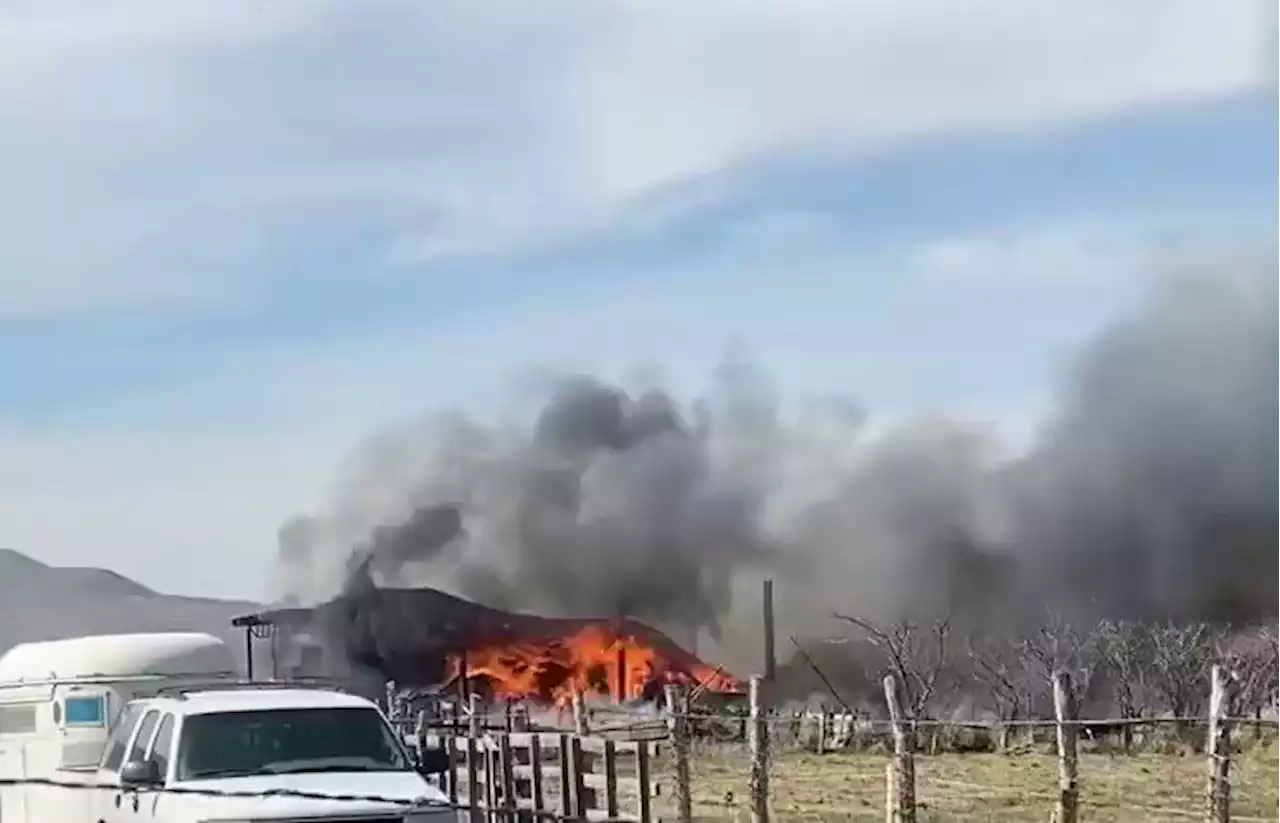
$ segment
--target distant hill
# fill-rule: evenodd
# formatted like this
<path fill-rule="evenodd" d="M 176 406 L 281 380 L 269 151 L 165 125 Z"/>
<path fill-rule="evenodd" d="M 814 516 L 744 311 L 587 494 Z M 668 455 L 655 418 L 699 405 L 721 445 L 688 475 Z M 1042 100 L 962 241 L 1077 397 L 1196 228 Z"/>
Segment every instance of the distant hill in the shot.
<path fill-rule="evenodd" d="M 242 648 L 243 635 L 229 626 L 232 617 L 262 609 L 262 605 L 248 601 L 179 596 L 160 593 L 110 570 L 98 568 L 50 566 L 12 549 L 0 549 L 0 653 L 21 642 L 62 638 L 93 634 L 170 630 L 207 632 L 233 642 L 237 652 Z"/>

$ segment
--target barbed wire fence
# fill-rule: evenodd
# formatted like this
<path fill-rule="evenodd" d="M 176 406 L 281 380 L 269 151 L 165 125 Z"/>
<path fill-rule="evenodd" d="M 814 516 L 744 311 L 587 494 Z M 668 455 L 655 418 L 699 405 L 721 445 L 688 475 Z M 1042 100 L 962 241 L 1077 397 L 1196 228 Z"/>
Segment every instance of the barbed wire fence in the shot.
<path fill-rule="evenodd" d="M 774 819 L 830 819 L 823 814 L 839 814 L 844 820 L 879 819 L 875 798 L 882 799 L 884 821 L 995 819 L 993 811 L 1024 816 L 1038 804 L 1059 823 L 1076 823 L 1081 808 L 1125 815 L 1122 819 L 1237 821 L 1277 821 L 1275 797 L 1245 796 L 1238 771 L 1246 730 L 1277 729 L 1275 718 L 1231 716 L 1233 677 L 1224 665 L 1212 668 L 1209 712 L 1201 716 L 1080 719 L 1067 672 L 1054 676 L 1055 718 L 994 723 L 915 719 L 905 716 L 898 698 L 900 686 L 891 675 L 883 680 L 889 719 L 877 720 L 827 712 L 775 715 L 762 720 L 753 713 L 752 725 L 767 729 L 775 751 L 784 747 L 806 753 L 810 762 L 792 760 L 784 792 L 802 783 L 813 794 L 803 812 L 793 807 Z M 998 776 L 984 780 L 948 776 L 940 764 L 964 762 L 968 754 L 939 758 L 938 731 L 955 737 L 958 732 L 980 732 L 988 747 L 1003 729 L 1053 733 L 1053 754 L 1036 762 L 1054 761 L 1056 775 L 1040 774 L 1039 785 L 1014 784 Z M 1152 776 L 1146 764 L 1132 770 L 1149 785 L 1138 792 L 1132 778 L 1102 772 L 1080 778 L 1084 745 L 1107 757 L 1096 757 L 1087 765 L 1114 767 L 1134 759 L 1117 757 L 1131 748 L 1110 747 L 1108 738 L 1124 728 L 1170 728 L 1179 744 L 1170 774 Z M 838 813 L 814 777 L 801 771 L 820 755 L 843 752 L 876 752 L 886 755 L 884 772 L 868 770 L 866 756 L 850 763 L 837 780 L 844 793 Z M 766 821 L 778 797 L 770 793 L 762 807 L 754 791 L 738 802 L 728 795 L 721 802 L 719 787 L 698 793 L 700 810 L 723 809 L 722 820 L 749 815 L 753 821 Z M 752 744 L 750 774 L 769 773 L 774 766 L 771 747 Z M 1180 797 L 1167 782 L 1176 776 L 1184 785 L 1198 771 L 1203 789 Z M 702 757 L 710 763 L 717 752 L 744 745 L 740 741 L 728 744 L 705 741 Z M 996 759 L 1006 764 L 1035 756 L 1032 744 Z M 1126 781 L 1125 791 L 1111 791 L 1091 804 L 1085 791 L 1111 789 Z M 693 715 L 689 727 L 716 721 L 714 714 Z M 754 787 L 756 782 L 738 773 L 738 784 Z M 1271 756 L 1271 780 L 1258 782 L 1275 784 L 1275 756 Z"/>

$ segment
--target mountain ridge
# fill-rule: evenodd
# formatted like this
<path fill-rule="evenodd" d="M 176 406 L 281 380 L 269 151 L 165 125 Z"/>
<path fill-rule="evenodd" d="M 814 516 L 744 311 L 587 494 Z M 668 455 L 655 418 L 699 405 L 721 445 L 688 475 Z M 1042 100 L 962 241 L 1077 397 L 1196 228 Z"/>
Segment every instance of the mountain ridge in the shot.
<path fill-rule="evenodd" d="M 235 600 L 161 593 L 108 568 L 85 566 L 52 566 L 12 548 L 0 548 L 0 655 L 18 643 L 90 635 L 161 631 L 203 631 L 233 643 L 232 649 L 241 649 L 243 633 L 230 625 L 232 617 L 264 609 L 264 605 L 248 600 Z"/>

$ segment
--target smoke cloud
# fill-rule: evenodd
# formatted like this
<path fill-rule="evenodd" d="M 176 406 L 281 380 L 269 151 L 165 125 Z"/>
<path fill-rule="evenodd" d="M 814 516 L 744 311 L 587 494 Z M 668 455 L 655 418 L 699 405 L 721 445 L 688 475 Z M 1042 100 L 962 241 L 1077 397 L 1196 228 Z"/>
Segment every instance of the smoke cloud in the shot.
<path fill-rule="evenodd" d="M 833 610 L 883 618 L 938 611 L 1007 620 L 1052 605 L 1078 614 L 1242 620 L 1275 613 L 1277 558 L 1277 284 L 1264 265 L 1236 263 L 1156 281 L 1142 302 L 1086 343 L 1059 384 L 1054 407 L 1030 445 L 1014 456 L 991 429 L 939 415 L 876 427 L 849 399 L 822 400 L 788 417 L 764 376 L 738 358 L 718 369 L 705 396 L 689 404 L 659 390 L 631 392 L 585 376 L 560 380 L 531 422 L 490 424 L 461 415 L 434 415 L 378 435 L 356 451 L 330 506 L 317 515 L 293 519 L 280 530 L 280 559 L 294 596 L 316 602 L 354 585 L 431 585 L 491 606 L 563 616 L 635 616 L 686 640 L 699 628 L 715 637 L 735 619 L 734 589 L 764 573 L 779 577 L 779 618 L 808 629 Z"/>

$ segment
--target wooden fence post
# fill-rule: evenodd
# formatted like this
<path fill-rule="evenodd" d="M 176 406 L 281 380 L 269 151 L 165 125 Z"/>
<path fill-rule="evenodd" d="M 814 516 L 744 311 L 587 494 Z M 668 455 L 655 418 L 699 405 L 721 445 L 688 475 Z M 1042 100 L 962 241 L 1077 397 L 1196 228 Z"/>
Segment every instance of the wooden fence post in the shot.
<path fill-rule="evenodd" d="M 619 817 L 618 773 L 618 763 L 616 745 L 615 741 L 607 740 L 603 743 L 602 762 L 604 773 L 604 785 L 605 814 L 611 820 Z"/>
<path fill-rule="evenodd" d="M 470 823 L 483 823 L 486 814 L 481 807 L 481 794 L 479 782 L 480 736 L 481 732 L 480 699 L 479 694 L 471 693 L 468 698 L 468 732 L 466 748 L 467 796 Z"/>
<path fill-rule="evenodd" d="M 1075 702 L 1069 673 L 1057 671 L 1053 678 L 1053 689 L 1060 777 L 1059 796 L 1055 819 L 1057 823 L 1077 823 L 1079 802 L 1077 744 L 1078 731 Z"/>
<path fill-rule="evenodd" d="M 571 782 L 572 805 L 570 814 L 575 818 L 581 820 L 587 820 L 589 806 L 588 789 L 586 782 L 587 764 L 581 736 L 574 735 L 569 737 L 569 777 L 562 778 Z"/>
<path fill-rule="evenodd" d="M 891 820 L 895 823 L 916 823 L 914 755 L 914 735 L 908 727 L 908 721 L 903 715 L 900 704 L 897 680 L 891 675 L 886 675 L 882 681 L 894 739 L 894 792 Z"/>
<path fill-rule="evenodd" d="M 1230 728 L 1227 719 L 1229 704 L 1227 674 L 1221 666 L 1213 665 L 1211 672 L 1211 688 L 1208 736 L 1206 748 L 1209 764 L 1209 771 L 1207 791 L 1207 820 L 1211 823 L 1228 823 L 1230 819 Z"/>
<path fill-rule="evenodd" d="M 418 709 L 414 720 L 413 735 L 414 742 L 420 758 L 427 747 L 426 740 L 428 724 L 426 711 L 423 709 Z"/>
<path fill-rule="evenodd" d="M 650 752 L 649 743 L 645 741 L 638 741 L 635 759 L 635 772 L 638 789 L 637 794 L 637 816 L 639 823 L 652 823 L 652 812 L 651 805 L 652 791 L 650 769 Z"/>
<path fill-rule="evenodd" d="M 751 676 L 749 683 L 749 708 L 750 714 L 749 735 L 751 755 L 751 767 L 749 785 L 752 823 L 769 823 L 769 772 L 770 762 L 768 720 L 762 694 L 763 685 L 761 676 Z"/>
<path fill-rule="evenodd" d="M 571 698 L 571 704 L 575 733 L 581 736 L 585 736 L 589 734 L 589 726 L 582 694 L 578 691 L 573 691 Z"/>
<path fill-rule="evenodd" d="M 897 770 L 895 761 L 891 759 L 886 763 L 885 798 L 885 808 L 884 817 L 885 823 L 894 823 L 897 804 Z"/>
<path fill-rule="evenodd" d="M 504 734 L 499 739 L 498 758 L 501 812 L 499 819 L 512 823 L 517 820 L 518 807 L 514 769 L 514 757 L 509 734 Z"/>
<path fill-rule="evenodd" d="M 683 690 L 677 684 L 667 684 L 664 689 L 666 704 L 668 729 L 672 742 L 675 778 L 675 794 L 678 823 L 692 823 L 692 800 L 690 766 L 690 746 L 687 711 L 684 702 Z"/>
<path fill-rule="evenodd" d="M 572 735 L 563 734 L 559 736 L 558 749 L 559 770 L 561 778 L 559 782 L 560 796 L 560 809 L 562 817 L 574 817 L 576 813 L 576 797 L 574 790 L 572 751 L 571 745 Z"/>

